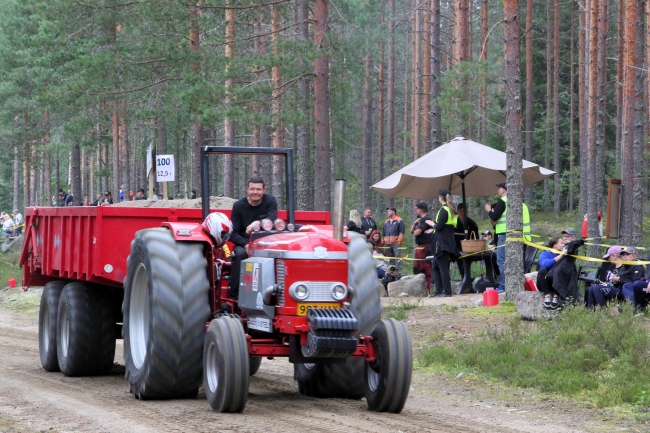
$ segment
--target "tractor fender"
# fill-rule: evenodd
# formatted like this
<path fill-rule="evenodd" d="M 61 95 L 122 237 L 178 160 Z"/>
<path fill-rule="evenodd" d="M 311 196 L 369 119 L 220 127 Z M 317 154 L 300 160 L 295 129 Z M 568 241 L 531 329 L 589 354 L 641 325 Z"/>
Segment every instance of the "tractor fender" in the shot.
<path fill-rule="evenodd" d="M 188 242 L 204 242 L 211 245 L 214 243 L 210 237 L 202 228 L 201 223 L 177 222 L 165 222 L 160 225 L 169 229 L 175 241 Z"/>

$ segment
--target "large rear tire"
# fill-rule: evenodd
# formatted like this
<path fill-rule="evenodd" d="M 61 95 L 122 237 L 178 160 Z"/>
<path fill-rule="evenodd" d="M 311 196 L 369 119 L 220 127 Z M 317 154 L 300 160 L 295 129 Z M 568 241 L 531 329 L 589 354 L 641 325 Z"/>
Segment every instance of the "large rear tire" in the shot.
<path fill-rule="evenodd" d="M 131 245 L 131 252 L 127 261 L 128 270 L 125 282 L 125 293 L 123 307 L 123 330 L 126 377 L 136 398 L 145 399 L 195 398 L 202 378 L 202 359 L 205 328 L 210 312 L 208 299 L 209 283 L 207 276 L 207 261 L 203 254 L 203 243 L 176 242 L 169 231 L 163 227 L 138 231 Z"/>
<path fill-rule="evenodd" d="M 49 372 L 56 372 L 60 371 L 57 354 L 57 320 L 58 306 L 61 293 L 65 285 L 65 281 L 53 281 L 46 284 L 43 290 L 40 303 L 39 314 L 39 350 L 41 363 L 44 369 Z"/>
<path fill-rule="evenodd" d="M 248 349 L 245 333 L 240 321 L 227 316 L 223 316 L 217 319 L 212 320 L 205 338 L 203 357 L 204 370 L 203 382 L 207 400 L 214 411 L 224 413 L 242 412 L 246 405 L 250 380 L 250 369 Z"/>
<path fill-rule="evenodd" d="M 382 309 L 380 300 L 381 284 L 377 277 L 375 262 L 370 248 L 364 236 L 354 233 L 350 233 L 351 240 L 348 246 L 349 259 L 348 264 L 348 285 L 354 290 L 355 294 L 350 301 L 351 305 L 350 309 L 358 321 L 358 335 L 369 335 L 375 322 L 381 318 Z M 294 364 L 294 379 L 298 381 L 300 394 L 316 397 L 329 397 L 359 399 L 366 395 L 366 385 L 364 377 L 365 360 L 348 358 L 343 364 L 331 364 L 327 363 L 313 364 Z"/>
<path fill-rule="evenodd" d="M 394 319 L 384 319 L 376 323 L 371 334 L 375 351 L 376 362 L 367 363 L 365 369 L 367 384 L 367 391 L 366 395 L 368 407 L 372 411 L 382 412 L 401 413 L 410 389 L 412 369 L 412 349 L 409 334 L 404 324 Z"/>
<path fill-rule="evenodd" d="M 107 374 L 111 371 L 114 361 L 116 342 L 115 328 L 116 320 L 112 306 L 112 298 L 110 290 L 105 288 L 89 286 L 79 282 L 73 282 L 65 285 L 59 298 L 57 318 L 57 357 L 60 370 L 67 376 L 80 376 L 103 375 Z"/>

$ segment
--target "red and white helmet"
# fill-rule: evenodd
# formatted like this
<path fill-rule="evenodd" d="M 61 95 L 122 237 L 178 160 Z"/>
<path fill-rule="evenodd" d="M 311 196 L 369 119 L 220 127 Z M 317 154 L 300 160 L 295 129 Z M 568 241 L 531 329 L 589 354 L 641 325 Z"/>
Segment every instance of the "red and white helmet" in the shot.
<path fill-rule="evenodd" d="M 220 212 L 214 212 L 209 214 L 203 222 L 202 227 L 204 231 L 214 238 L 218 247 L 223 245 L 229 238 L 233 230 L 232 223 L 226 215 Z"/>

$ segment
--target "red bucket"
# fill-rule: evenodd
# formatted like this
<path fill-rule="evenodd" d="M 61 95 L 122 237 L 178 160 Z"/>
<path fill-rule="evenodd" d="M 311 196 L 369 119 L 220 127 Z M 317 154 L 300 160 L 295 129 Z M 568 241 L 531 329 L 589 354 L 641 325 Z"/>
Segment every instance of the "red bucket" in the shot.
<path fill-rule="evenodd" d="M 10 288 L 15 288 L 16 286 L 16 280 L 13 278 L 9 278 L 8 280 L 8 284 Z"/>
<path fill-rule="evenodd" d="M 498 291 L 496 290 L 486 290 L 483 294 L 483 305 L 486 306 L 495 306 L 499 304 Z"/>

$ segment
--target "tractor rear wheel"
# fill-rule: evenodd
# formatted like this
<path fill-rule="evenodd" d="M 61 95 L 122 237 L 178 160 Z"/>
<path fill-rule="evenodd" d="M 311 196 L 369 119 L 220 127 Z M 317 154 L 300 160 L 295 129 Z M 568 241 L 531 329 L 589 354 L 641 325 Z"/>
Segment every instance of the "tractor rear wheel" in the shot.
<path fill-rule="evenodd" d="M 41 362 L 44 369 L 49 372 L 56 372 L 60 371 L 57 355 L 57 320 L 58 306 L 61 293 L 65 285 L 65 281 L 51 281 L 45 285 L 41 298 L 39 312 L 39 350 Z"/>
<path fill-rule="evenodd" d="M 348 246 L 348 284 L 355 294 L 350 301 L 351 305 L 350 309 L 358 321 L 358 335 L 369 335 L 375 322 L 381 318 L 382 310 L 380 296 L 382 289 L 380 281 L 377 276 L 375 262 L 365 236 L 354 233 L 350 233 L 351 240 Z M 329 397 L 359 399 L 365 396 L 366 386 L 364 375 L 365 360 L 361 359 L 353 359 L 349 358 L 342 364 L 321 363 L 317 364 L 294 364 L 294 379 L 298 381 L 300 394 L 316 397 Z"/>
<path fill-rule="evenodd" d="M 203 243 L 176 242 L 169 230 L 162 228 L 139 230 L 131 244 L 131 252 L 127 261 L 127 272 L 123 305 L 123 330 L 126 377 L 136 398 L 148 399 L 194 398 L 198 393 L 202 375 L 202 359 L 205 324 L 208 320 L 210 312 L 208 299 L 209 283 L 207 276 L 207 262 L 203 254 Z"/>
<path fill-rule="evenodd" d="M 60 296 L 56 323 L 57 327 L 57 357 L 60 370 L 67 376 L 80 376 L 103 375 L 108 374 L 113 366 L 116 344 L 115 326 L 116 320 L 112 304 L 112 296 L 110 290 L 105 288 L 89 286 L 79 282 L 73 282 L 65 285 Z"/>
<path fill-rule="evenodd" d="M 203 382 L 207 400 L 214 411 L 224 413 L 242 412 L 246 406 L 251 373 L 246 335 L 240 321 L 227 316 L 223 316 L 211 321 L 208 331 L 205 337 L 203 356 L 204 371 L 203 376 Z"/>
<path fill-rule="evenodd" d="M 249 358 L 250 372 L 250 376 L 252 376 L 256 374 L 260 367 L 262 362 L 262 358 L 258 357 L 251 357 Z"/>
<path fill-rule="evenodd" d="M 376 358 L 375 362 L 366 364 L 367 391 L 366 395 L 368 407 L 372 411 L 383 412 L 400 413 L 404 405 L 410 389 L 412 366 L 412 349 L 409 334 L 404 324 L 394 319 L 384 319 L 376 323 L 371 334 Z"/>

